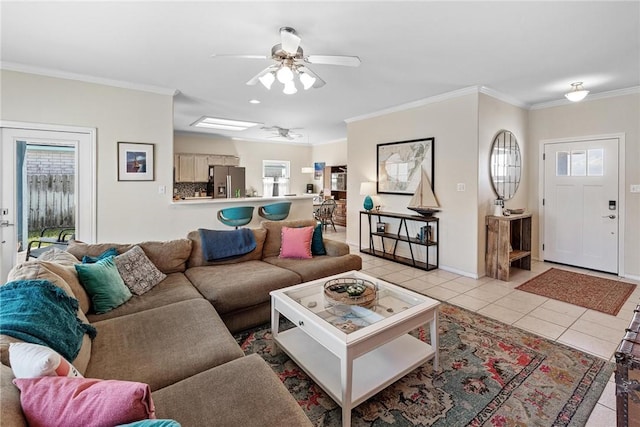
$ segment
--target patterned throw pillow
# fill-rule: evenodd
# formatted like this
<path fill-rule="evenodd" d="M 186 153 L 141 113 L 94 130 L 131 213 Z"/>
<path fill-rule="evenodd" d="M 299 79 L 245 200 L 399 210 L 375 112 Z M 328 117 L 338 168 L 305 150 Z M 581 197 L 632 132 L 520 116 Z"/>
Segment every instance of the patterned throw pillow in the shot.
<path fill-rule="evenodd" d="M 115 257 L 115 264 L 125 284 L 131 291 L 134 295 L 142 295 L 150 290 L 168 276 L 164 275 L 148 258 L 141 247 L 136 245 L 125 253 Z"/>

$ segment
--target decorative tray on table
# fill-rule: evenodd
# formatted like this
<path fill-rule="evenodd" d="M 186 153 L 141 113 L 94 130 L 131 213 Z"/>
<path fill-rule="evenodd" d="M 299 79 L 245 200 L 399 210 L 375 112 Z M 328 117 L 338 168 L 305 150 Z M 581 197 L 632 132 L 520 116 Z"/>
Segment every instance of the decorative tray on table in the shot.
<path fill-rule="evenodd" d="M 376 285 L 368 280 L 348 277 L 334 279 L 327 281 L 324 286 L 324 291 L 325 297 L 329 303 L 334 304 L 356 305 L 363 307 L 370 307 L 374 305 L 376 301 L 377 291 Z"/>

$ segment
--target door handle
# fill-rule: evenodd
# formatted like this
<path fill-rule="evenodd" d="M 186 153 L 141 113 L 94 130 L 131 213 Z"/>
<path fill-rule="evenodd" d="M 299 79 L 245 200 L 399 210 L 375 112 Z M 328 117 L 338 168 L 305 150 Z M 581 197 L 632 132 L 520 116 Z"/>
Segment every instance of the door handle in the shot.
<path fill-rule="evenodd" d="M 612 214 L 610 215 L 602 216 L 602 218 L 604 218 L 615 219 L 616 217 L 616 215 Z"/>
<path fill-rule="evenodd" d="M 0 223 L 0 227 L 7 227 L 12 226 L 15 224 L 10 224 L 8 220 L 1 220 Z"/>

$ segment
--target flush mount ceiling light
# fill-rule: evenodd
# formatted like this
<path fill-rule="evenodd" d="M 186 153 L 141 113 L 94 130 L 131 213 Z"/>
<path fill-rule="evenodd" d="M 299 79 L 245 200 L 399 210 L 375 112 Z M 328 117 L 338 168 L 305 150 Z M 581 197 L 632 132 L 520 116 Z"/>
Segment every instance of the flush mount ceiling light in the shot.
<path fill-rule="evenodd" d="M 217 129 L 222 130 L 226 130 L 241 131 L 259 125 L 260 123 L 251 122 L 217 118 L 204 116 L 190 125 L 196 127 Z"/>
<path fill-rule="evenodd" d="M 360 59 L 356 56 L 330 55 L 311 55 L 305 56 L 300 45 L 301 39 L 292 27 L 281 27 L 280 32 L 281 42 L 272 47 L 270 56 L 252 55 L 213 55 L 213 57 L 232 57 L 250 59 L 273 59 L 275 63 L 264 69 L 246 83 L 248 85 L 254 85 L 260 82 L 268 91 L 276 80 L 283 85 L 283 94 L 295 94 L 298 90 L 296 86 L 301 86 L 306 90 L 312 88 L 319 88 L 325 85 L 324 81 L 304 64 L 314 64 L 356 67 L 360 66 Z"/>
<path fill-rule="evenodd" d="M 582 100 L 586 97 L 589 92 L 583 88 L 583 82 L 576 82 L 571 84 L 572 88 L 571 91 L 565 94 L 565 97 L 569 100 L 573 102 L 578 102 Z"/>

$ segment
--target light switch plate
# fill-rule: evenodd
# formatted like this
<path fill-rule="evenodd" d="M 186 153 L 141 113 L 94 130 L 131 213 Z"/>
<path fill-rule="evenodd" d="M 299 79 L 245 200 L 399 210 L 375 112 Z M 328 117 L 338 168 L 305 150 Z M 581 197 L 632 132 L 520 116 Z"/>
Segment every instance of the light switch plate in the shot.
<path fill-rule="evenodd" d="M 630 185 L 630 192 L 633 193 L 640 193 L 640 184 L 636 184 L 634 185 Z"/>
<path fill-rule="evenodd" d="M 466 191 L 466 185 L 463 183 L 457 183 L 457 190 L 458 192 L 462 192 Z"/>
<path fill-rule="evenodd" d="M 158 188 L 158 194 L 165 194 L 166 192 L 166 186 L 162 185 L 161 184 Z"/>

